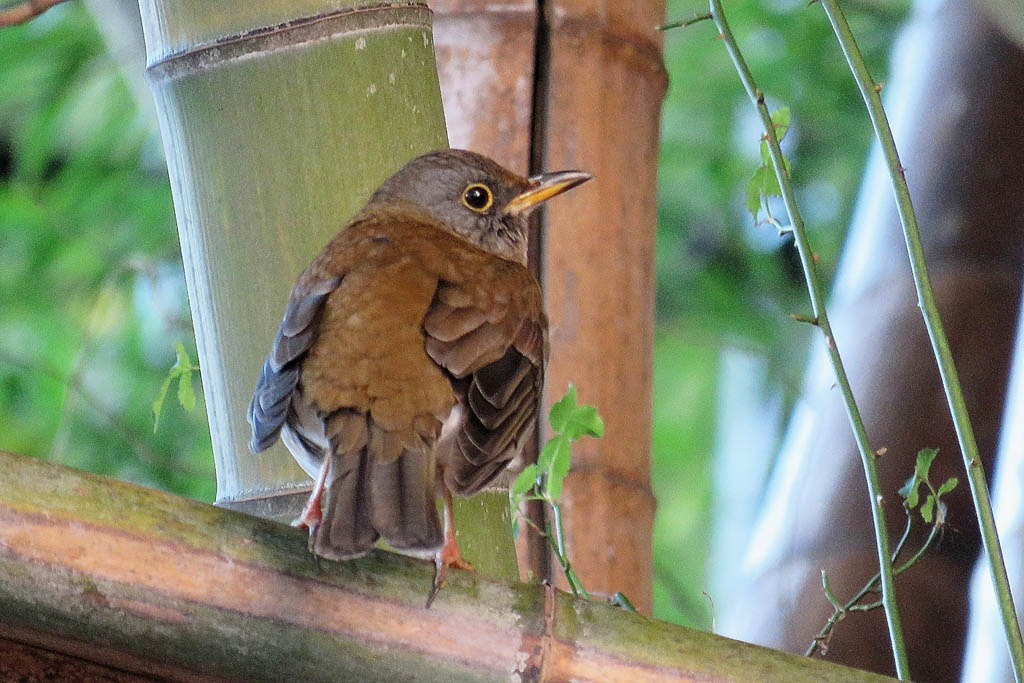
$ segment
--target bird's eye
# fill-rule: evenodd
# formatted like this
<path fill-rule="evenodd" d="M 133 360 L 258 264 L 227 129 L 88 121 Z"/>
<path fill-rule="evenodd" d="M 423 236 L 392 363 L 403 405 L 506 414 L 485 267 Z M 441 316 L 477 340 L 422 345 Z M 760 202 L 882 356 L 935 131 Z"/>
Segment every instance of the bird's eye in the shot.
<path fill-rule="evenodd" d="M 485 185 L 477 183 L 473 183 L 466 187 L 463 193 L 462 198 L 463 203 L 470 209 L 478 213 L 482 213 L 488 210 L 491 206 L 493 202 L 493 196 L 491 190 Z"/>

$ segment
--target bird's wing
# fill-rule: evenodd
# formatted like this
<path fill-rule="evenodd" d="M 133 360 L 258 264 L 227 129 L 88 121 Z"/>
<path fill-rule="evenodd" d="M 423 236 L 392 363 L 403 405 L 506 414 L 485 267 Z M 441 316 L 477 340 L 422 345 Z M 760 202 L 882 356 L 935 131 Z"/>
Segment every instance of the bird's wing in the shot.
<path fill-rule="evenodd" d="M 450 489 L 463 495 L 472 495 L 490 482 L 519 455 L 529 439 L 537 416 L 547 353 L 547 321 L 543 311 L 539 286 L 524 267 L 505 268 L 501 279 L 491 283 L 476 283 L 472 288 L 442 281 L 424 320 L 427 354 L 454 377 L 454 382 L 463 396 L 464 420 L 449 449 L 439 454 L 445 471 L 445 481 Z"/>
<path fill-rule="evenodd" d="M 302 362 L 316 337 L 325 302 L 341 281 L 341 277 L 335 276 L 314 277 L 306 275 L 298 281 L 293 289 L 281 323 L 257 383 L 247 416 L 253 432 L 250 448 L 255 452 L 263 451 L 276 441 L 288 414 L 293 395 L 299 382 Z"/>

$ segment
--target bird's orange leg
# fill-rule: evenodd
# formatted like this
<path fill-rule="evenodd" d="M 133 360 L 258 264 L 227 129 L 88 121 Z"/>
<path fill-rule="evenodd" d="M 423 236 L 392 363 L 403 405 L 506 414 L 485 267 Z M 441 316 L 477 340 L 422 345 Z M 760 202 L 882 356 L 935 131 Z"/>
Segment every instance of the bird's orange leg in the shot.
<path fill-rule="evenodd" d="M 429 608 L 440 589 L 444 586 L 448 568 L 454 568 L 473 571 L 474 567 L 469 562 L 462 558 L 455 534 L 453 514 L 453 504 L 452 493 L 444 483 L 442 475 L 443 514 L 445 543 L 435 556 L 435 573 L 434 582 L 426 604 L 426 608 Z"/>
<path fill-rule="evenodd" d="M 327 454 L 309 498 L 300 516 L 292 522 L 292 526 L 309 530 L 311 539 L 314 537 L 322 521 L 322 513 L 321 500 L 325 487 L 327 477 L 330 469 L 331 457 Z"/>

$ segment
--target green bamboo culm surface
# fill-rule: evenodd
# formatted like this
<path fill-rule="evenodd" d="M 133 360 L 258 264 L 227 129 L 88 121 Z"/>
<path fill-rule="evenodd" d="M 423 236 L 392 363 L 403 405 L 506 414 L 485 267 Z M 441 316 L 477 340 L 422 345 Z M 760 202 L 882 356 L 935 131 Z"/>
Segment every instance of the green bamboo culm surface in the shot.
<path fill-rule="evenodd" d="M 217 470 L 218 504 L 286 522 L 298 514 L 311 483 L 280 443 L 260 454 L 249 453 L 246 408 L 295 278 L 386 177 L 412 157 L 447 145 L 432 39 L 431 13 L 424 2 L 400 2 L 366 7 L 354 0 L 139 0 L 147 45 L 148 75 L 157 106 L 169 170 Z M 497 493 L 460 507 L 459 531 L 467 557 L 486 572 L 512 578 L 516 573 L 505 498 Z"/>

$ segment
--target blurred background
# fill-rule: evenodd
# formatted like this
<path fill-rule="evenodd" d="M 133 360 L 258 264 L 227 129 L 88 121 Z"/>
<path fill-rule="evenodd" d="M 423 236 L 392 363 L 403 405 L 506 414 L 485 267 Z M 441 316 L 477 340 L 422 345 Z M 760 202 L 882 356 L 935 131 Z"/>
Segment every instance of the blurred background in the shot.
<path fill-rule="evenodd" d="M 0 30 L 0 447 L 208 501 L 215 499 L 213 460 L 200 382 L 195 377 L 196 409 L 186 413 L 170 393 L 155 431 L 152 404 L 175 359 L 174 343 L 181 342 L 194 360 L 196 354 L 170 194 L 159 136 L 141 72 L 125 80 L 119 46 L 110 47 L 85 6 L 77 1 L 56 7 L 23 26 Z M 703 629 L 712 628 L 712 607 L 760 504 L 760 493 L 801 380 L 809 346 L 810 330 L 788 316 L 810 310 L 794 250 L 771 226 L 755 224 L 745 206 L 745 185 L 759 163 L 760 126 L 711 23 L 665 34 L 665 61 L 671 82 L 664 108 L 660 163 L 655 364 L 653 482 L 658 501 L 655 541 L 655 616 Z M 826 283 L 835 268 L 866 159 L 870 132 L 865 112 L 821 9 L 802 0 L 748 0 L 729 3 L 729 20 L 771 107 L 790 106 L 794 120 L 783 146 L 792 163 L 797 192 Z M 890 48 L 908 9 L 908 0 L 853 0 L 843 3 L 874 77 L 885 82 Z M 668 0 L 668 19 L 683 19 L 707 8 L 699 0 Z"/>

